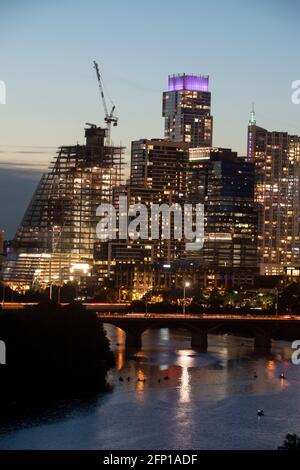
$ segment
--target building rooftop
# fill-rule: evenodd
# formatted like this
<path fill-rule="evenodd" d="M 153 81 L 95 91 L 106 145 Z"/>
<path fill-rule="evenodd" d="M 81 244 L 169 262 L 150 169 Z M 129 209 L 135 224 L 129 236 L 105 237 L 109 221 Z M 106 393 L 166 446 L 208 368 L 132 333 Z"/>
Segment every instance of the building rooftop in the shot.
<path fill-rule="evenodd" d="M 209 76 L 201 75 L 188 74 L 182 73 L 184 74 L 179 74 L 169 75 L 168 80 L 168 91 L 178 91 L 182 90 L 193 91 L 197 91 L 208 92 L 209 80 Z"/>

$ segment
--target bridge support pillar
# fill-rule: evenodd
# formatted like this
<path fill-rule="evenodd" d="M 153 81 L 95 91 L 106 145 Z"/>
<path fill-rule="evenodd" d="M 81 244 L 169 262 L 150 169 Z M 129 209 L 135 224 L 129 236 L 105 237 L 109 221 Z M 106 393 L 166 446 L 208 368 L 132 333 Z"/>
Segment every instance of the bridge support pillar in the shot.
<path fill-rule="evenodd" d="M 125 330 L 127 331 L 126 332 L 125 347 L 137 350 L 140 350 L 142 346 L 142 335 L 143 331 L 129 328 Z"/>
<path fill-rule="evenodd" d="M 191 338 L 191 346 L 193 349 L 197 349 L 203 352 L 206 352 L 208 347 L 208 336 L 207 329 L 204 328 L 200 329 L 196 328 L 194 329 L 193 327 Z"/>
<path fill-rule="evenodd" d="M 255 352 L 263 353 L 267 353 L 271 351 L 271 336 L 269 332 L 270 331 L 259 331 L 261 332 L 257 332 L 255 337 L 254 344 L 254 348 Z"/>

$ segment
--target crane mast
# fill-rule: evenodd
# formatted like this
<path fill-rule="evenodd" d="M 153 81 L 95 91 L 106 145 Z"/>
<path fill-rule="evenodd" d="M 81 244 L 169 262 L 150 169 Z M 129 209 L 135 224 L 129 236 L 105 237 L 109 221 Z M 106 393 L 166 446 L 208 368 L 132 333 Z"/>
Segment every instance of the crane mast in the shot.
<path fill-rule="evenodd" d="M 103 105 L 105 117 L 104 120 L 107 126 L 106 133 L 106 143 L 109 147 L 111 144 L 111 125 L 116 126 L 118 125 L 118 117 L 114 116 L 115 106 L 112 102 L 112 107 L 110 113 L 108 110 L 104 92 L 102 78 L 100 72 L 99 67 L 96 61 L 93 61 L 96 74 L 99 88 Z"/>

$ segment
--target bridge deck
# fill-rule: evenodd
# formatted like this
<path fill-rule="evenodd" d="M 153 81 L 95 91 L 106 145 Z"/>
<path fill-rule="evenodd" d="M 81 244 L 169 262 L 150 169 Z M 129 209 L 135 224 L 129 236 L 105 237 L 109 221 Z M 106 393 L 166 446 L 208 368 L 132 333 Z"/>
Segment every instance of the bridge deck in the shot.
<path fill-rule="evenodd" d="M 173 314 L 165 313 L 167 314 L 153 313 L 149 314 L 141 313 L 103 313 L 98 312 L 97 314 L 98 318 L 104 321 L 107 320 L 124 320 L 128 321 L 133 320 L 176 320 L 185 322 L 190 320 L 200 322 L 205 322 L 211 320 L 231 321 L 256 322 L 287 322 L 292 323 L 294 322 L 298 324 L 300 321 L 300 317 L 289 316 L 287 315 L 283 316 L 249 315 L 231 315 L 209 314 Z"/>

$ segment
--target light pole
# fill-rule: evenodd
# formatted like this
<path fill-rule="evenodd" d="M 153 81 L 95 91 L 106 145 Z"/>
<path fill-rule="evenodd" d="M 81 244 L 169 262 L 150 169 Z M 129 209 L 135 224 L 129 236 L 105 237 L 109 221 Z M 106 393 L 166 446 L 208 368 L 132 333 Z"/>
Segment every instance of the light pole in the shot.
<path fill-rule="evenodd" d="M 5 285 L 4 283 L 2 286 L 2 307 L 4 307 L 5 301 L 5 294 L 6 290 Z"/>
<path fill-rule="evenodd" d="M 147 317 L 148 313 L 148 299 L 149 291 L 147 291 L 145 295 L 145 314 Z"/>
<path fill-rule="evenodd" d="M 51 254 L 49 265 L 49 299 L 51 303 L 53 298 L 53 293 L 52 276 L 52 256 Z"/>
<path fill-rule="evenodd" d="M 190 286 L 190 282 L 186 282 L 184 283 L 183 296 L 183 315 L 185 315 L 186 309 L 186 288 Z"/>
<path fill-rule="evenodd" d="M 277 317 L 278 313 L 278 307 L 279 297 L 279 293 L 278 288 L 275 288 L 275 313 Z"/>
<path fill-rule="evenodd" d="M 145 314 L 147 317 L 148 311 L 148 301 L 147 294 L 146 292 L 145 299 Z"/>
<path fill-rule="evenodd" d="M 118 298 L 119 297 L 118 302 L 120 305 L 121 301 L 121 293 L 123 288 L 124 290 L 124 286 L 120 286 L 119 289 L 119 294 Z"/>
<path fill-rule="evenodd" d="M 61 302 L 61 285 L 58 286 L 57 295 L 57 303 L 60 304 Z"/>

